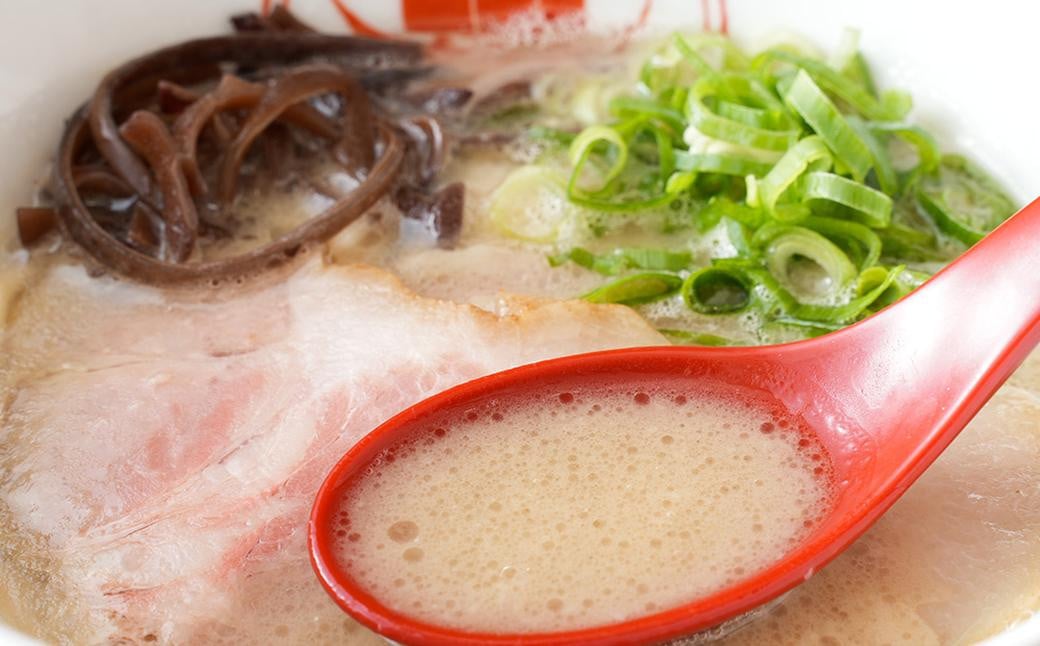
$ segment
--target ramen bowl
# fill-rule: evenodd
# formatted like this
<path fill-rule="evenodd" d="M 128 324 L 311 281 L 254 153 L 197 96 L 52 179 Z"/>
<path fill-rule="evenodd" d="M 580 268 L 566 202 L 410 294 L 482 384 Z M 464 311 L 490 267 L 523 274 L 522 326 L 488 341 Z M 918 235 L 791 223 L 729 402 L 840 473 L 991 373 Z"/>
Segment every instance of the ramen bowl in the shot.
<path fill-rule="evenodd" d="M 915 100 L 914 119 L 934 132 L 946 147 L 969 153 L 1001 179 L 1018 203 L 1025 204 L 1040 189 L 1040 162 L 1031 148 L 1040 140 L 1040 123 L 1034 117 L 1040 98 L 1031 59 L 1016 53 L 1034 34 L 1040 9 L 1026 3 L 947 3 L 939 13 L 933 5 L 885 0 L 870 3 L 799 0 L 781 3 L 746 0 L 634 0 L 626 2 L 554 0 L 504 2 L 400 0 L 382 3 L 343 0 L 296 0 L 291 7 L 305 20 L 325 31 L 394 35 L 412 32 L 429 39 L 431 33 L 475 33 L 487 40 L 501 22 L 547 16 L 595 32 L 618 33 L 626 37 L 683 28 L 725 31 L 752 50 L 792 36 L 827 52 L 836 49 L 845 27 L 860 29 L 862 47 L 883 86 L 909 89 Z M 229 14 L 267 8 L 260 0 L 216 0 L 205 3 L 177 3 L 158 0 L 114 0 L 101 4 L 80 0 L 49 2 L 9 0 L 0 12 L 0 58 L 6 62 L 0 73 L 0 135 L 8 151 L 0 161 L 0 211 L 9 214 L 28 201 L 41 184 L 58 142 L 59 125 L 86 98 L 105 71 L 137 54 L 185 39 L 224 31 Z M 1022 619 L 986 643 L 1003 645 L 1040 644 L 1040 613 Z M 6 252 L 19 253 L 13 217 L 0 218 L 0 240 Z M 0 642 L 33 643 L 32 639 L 0 623 Z M 1022 595 L 1040 599 L 1039 586 L 1021 590 Z M 1037 568 L 1040 552 L 1034 552 L 1023 566 Z M 0 593 L 0 618 L 5 604 Z"/>

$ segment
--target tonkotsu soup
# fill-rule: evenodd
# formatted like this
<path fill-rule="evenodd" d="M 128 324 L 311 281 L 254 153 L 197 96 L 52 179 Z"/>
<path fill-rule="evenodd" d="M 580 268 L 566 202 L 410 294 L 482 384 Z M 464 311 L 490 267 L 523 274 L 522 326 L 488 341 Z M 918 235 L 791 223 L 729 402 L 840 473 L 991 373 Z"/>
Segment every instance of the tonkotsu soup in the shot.
<path fill-rule="evenodd" d="M 344 497 L 337 534 L 338 564 L 369 593 L 393 610 L 426 622 L 477 632 L 548 632 L 600 625 L 665 610 L 700 597 L 757 573 L 797 546 L 829 506 L 828 466 L 813 438 L 749 400 L 699 393 L 681 384 L 662 383 L 626 392 L 556 388 L 515 400 L 506 399 L 454 417 L 426 421 L 414 439 L 381 455 Z"/>
<path fill-rule="evenodd" d="M 306 524 L 316 491 L 336 461 L 377 425 L 429 395 L 482 375 L 551 357 L 619 347 L 673 344 L 764 344 L 827 334 L 895 302 L 1013 212 L 1015 204 L 986 171 L 923 127 L 906 93 L 877 85 L 867 61 L 887 44 L 868 30 L 862 54 L 851 37 L 839 51 L 821 53 L 798 41 L 765 49 L 698 32 L 590 37 L 574 15 L 549 22 L 528 14 L 493 32 L 421 44 L 319 37 L 281 8 L 268 16 L 242 15 L 219 38 L 156 54 L 146 45 L 91 68 L 77 56 L 61 58 L 64 80 L 11 78 L 4 86 L 18 129 L 42 129 L 34 140 L 63 141 L 40 176 L 4 198 L 18 205 L 0 259 L 0 608 L 3 621 L 48 642 L 75 644 L 378 644 L 380 638 L 345 615 L 318 584 L 307 557 Z M 462 422 L 432 446 L 460 448 L 450 456 L 428 454 L 430 483 L 395 464 L 384 476 L 410 495 L 356 512 L 374 529 L 364 532 L 367 586 L 382 587 L 404 612 L 454 626 L 489 626 L 495 613 L 517 631 L 598 624 L 671 606 L 768 566 L 801 539 L 827 504 L 822 469 L 791 421 L 763 434 L 758 411 L 689 395 L 681 406 L 661 386 L 597 411 L 586 393 L 512 417 Z M 1040 371 L 1032 358 L 904 498 L 848 552 L 722 640 L 732 644 L 959 644 L 984 639 L 1040 610 Z M 544 424 L 560 448 L 549 460 L 522 455 L 537 416 L 571 417 L 571 431 Z M 525 506 L 539 516 L 528 541 L 506 541 Z M 431 484 L 462 516 L 427 517 Z M 587 518 L 570 506 L 577 493 L 589 501 Z M 116 51 L 96 36 L 89 52 Z M 44 159 L 26 144 L 24 159 Z M 524 486 L 525 469 L 542 478 Z"/>

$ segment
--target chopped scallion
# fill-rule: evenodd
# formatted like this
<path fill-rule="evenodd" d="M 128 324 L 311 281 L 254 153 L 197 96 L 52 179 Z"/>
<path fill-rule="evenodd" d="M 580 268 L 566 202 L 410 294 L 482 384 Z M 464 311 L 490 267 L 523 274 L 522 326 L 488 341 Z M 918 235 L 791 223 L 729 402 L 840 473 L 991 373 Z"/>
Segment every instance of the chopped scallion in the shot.
<path fill-rule="evenodd" d="M 583 296 L 585 300 L 595 303 L 614 303 L 630 305 L 646 303 L 663 298 L 679 290 L 683 282 L 682 278 L 672 274 L 660 272 L 645 272 L 630 275 L 616 280 L 592 291 Z"/>
<path fill-rule="evenodd" d="M 569 249 L 549 257 L 553 265 L 570 262 L 615 279 L 584 297 L 595 302 L 640 304 L 679 293 L 690 310 L 709 315 L 745 313 L 761 333 L 780 326 L 789 335 L 813 336 L 845 326 L 903 297 L 930 275 L 920 270 L 950 261 L 962 246 L 973 244 L 1013 213 L 1015 204 L 992 178 L 962 156 L 944 155 L 929 132 L 905 120 L 912 104 L 908 93 L 878 90 L 854 32 L 849 34 L 839 55 L 829 63 L 780 45 L 749 59 L 728 38 L 715 34 L 673 36 L 646 61 L 631 93 L 614 95 L 608 106 L 609 122 L 591 124 L 577 135 L 556 131 L 532 131 L 532 138 L 569 145 L 570 177 L 561 190 L 559 179 L 546 178 L 597 235 L 612 227 L 658 227 L 669 237 L 664 247 L 698 250 L 694 253 L 622 246 L 595 254 L 567 239 Z M 525 223 L 518 208 L 497 195 L 492 218 L 518 238 L 548 243 L 559 227 L 555 222 Z M 668 328 L 665 332 L 679 343 L 707 344 L 713 336 Z M 514 179 L 509 196 L 518 196 L 526 175 Z"/>

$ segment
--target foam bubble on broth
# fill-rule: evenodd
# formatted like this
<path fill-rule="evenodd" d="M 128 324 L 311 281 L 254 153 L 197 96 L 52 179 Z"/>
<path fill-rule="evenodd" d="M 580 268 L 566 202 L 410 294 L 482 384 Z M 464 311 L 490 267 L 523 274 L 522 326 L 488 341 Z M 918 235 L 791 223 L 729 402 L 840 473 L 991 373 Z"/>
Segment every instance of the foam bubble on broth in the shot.
<path fill-rule="evenodd" d="M 428 622 L 472 631 L 525 632 L 574 629 L 618 621 L 670 608 L 750 576 L 782 557 L 802 540 L 829 506 L 827 466 L 814 439 L 801 433 L 792 422 L 738 400 L 682 394 L 673 388 L 607 393 L 575 389 L 548 391 L 524 402 L 497 402 L 425 428 L 417 439 L 383 455 L 365 475 L 338 512 L 335 534 L 340 562 L 355 580 L 391 609 Z"/>

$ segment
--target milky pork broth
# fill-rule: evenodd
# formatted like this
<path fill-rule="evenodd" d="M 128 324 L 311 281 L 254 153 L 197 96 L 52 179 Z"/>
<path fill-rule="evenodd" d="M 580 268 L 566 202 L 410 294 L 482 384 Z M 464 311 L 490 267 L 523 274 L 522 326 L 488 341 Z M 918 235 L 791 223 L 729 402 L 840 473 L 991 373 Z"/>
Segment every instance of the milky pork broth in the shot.
<path fill-rule="evenodd" d="M 371 429 L 407 406 L 460 382 L 531 361 L 606 348 L 673 343 L 768 343 L 821 334 L 868 315 L 914 287 L 1007 213 L 1008 203 L 962 161 L 942 155 L 909 115 L 887 112 L 908 102 L 874 88 L 861 56 L 823 61 L 797 46 L 772 50 L 766 65 L 711 35 L 688 34 L 687 45 L 726 78 L 760 74 L 770 105 L 751 105 L 744 91 L 683 103 L 707 87 L 670 37 L 646 43 L 580 39 L 556 23 L 497 35 L 489 42 L 429 52 L 390 48 L 389 71 L 353 66 L 383 127 L 373 129 L 373 165 L 397 142 L 403 171 L 361 191 L 374 201 L 363 211 L 350 201 L 369 174 L 342 162 L 341 101 L 326 94 L 299 102 L 291 118 L 274 120 L 239 159 L 239 179 L 218 192 L 225 151 L 250 114 L 258 87 L 278 77 L 279 60 L 237 66 L 239 101 L 197 132 L 201 175 L 167 183 L 142 161 L 148 181 L 178 189 L 176 205 L 197 207 L 198 228 L 179 239 L 187 262 L 176 263 L 156 193 L 123 182 L 95 149 L 80 149 L 65 185 L 77 184 L 88 214 L 113 237 L 102 255 L 53 228 L 54 185 L 15 196 L 25 205 L 23 240 L 7 239 L 0 263 L 0 609 L 4 621 L 52 643 L 377 644 L 379 638 L 343 614 L 312 575 L 305 542 L 307 515 L 321 481 L 337 460 Z M 383 476 L 418 493 L 437 483 L 446 504 L 474 505 L 447 525 L 423 517 L 426 494 L 353 512 L 376 528 L 342 550 L 371 546 L 365 581 L 408 614 L 459 627 L 485 627 L 498 610 L 520 631 L 598 624 L 667 607 L 764 567 L 807 532 L 823 490 L 792 430 L 764 435 L 754 414 L 690 396 L 681 407 L 652 389 L 650 403 L 587 415 L 587 396 L 527 412 L 574 419 L 553 455 L 525 463 L 543 479 L 523 488 L 520 450 L 531 429 L 508 416 L 458 424 L 480 434 L 447 434 L 433 446 L 497 447 L 430 459 L 430 468 L 485 471 L 498 450 L 511 453 L 480 486 L 454 479 L 409 481 L 402 467 Z M 833 563 L 724 641 L 730 644 L 960 644 L 985 639 L 1040 608 L 1040 366 L 1032 357 L 892 511 Z M 784 100 L 800 65 L 870 147 L 834 154 Z M 221 81 L 185 74 L 140 99 L 166 129 Z M 269 250 L 243 275 L 222 264 L 216 280 L 180 284 L 184 268 L 254 253 L 323 214 L 337 225 Z M 524 502 L 543 526 L 513 545 L 529 570 L 489 553 L 507 511 L 522 515 Z M 777 196 L 778 181 L 764 181 L 796 139 L 815 156 L 810 173 Z M 703 135 L 692 123 L 720 123 L 714 116 L 764 130 L 765 151 Z M 134 142 L 161 158 L 170 152 L 155 119 L 144 118 Z M 301 29 L 283 16 L 237 22 L 255 40 L 266 30 Z M 894 175 L 861 165 L 879 142 L 891 148 Z M 452 566 L 460 579 L 438 580 L 443 557 L 461 544 L 474 551 Z M 846 189 L 869 200 L 870 212 L 852 213 L 831 201 Z M 796 230 L 767 226 L 770 207 L 754 198 L 775 199 Z M 711 523 L 733 531 L 740 546 L 694 536 Z M 126 271 L 124 246 L 149 255 L 148 273 Z M 572 491 L 589 499 L 589 518 L 567 517 Z M 641 433 L 626 441 L 623 426 L 598 423 L 632 414 Z M 647 430 L 646 420 L 676 417 L 687 427 Z M 292 83 L 321 82 L 327 70 L 304 69 Z M 572 159 L 589 156 L 571 192 Z M 585 562 L 575 546 L 617 558 Z M 589 127 L 585 151 L 570 146 Z M 803 75 L 798 103 L 813 93 Z M 133 106 L 114 111 L 122 127 Z M 720 423 L 699 426 L 685 412 Z M 808 492 L 790 497 L 777 482 Z M 167 180 L 178 168 L 159 163 Z"/>
<path fill-rule="evenodd" d="M 830 505 L 827 463 L 811 437 L 758 405 L 652 382 L 629 392 L 553 389 L 510 402 L 508 398 L 453 417 L 425 422 L 415 439 L 381 455 L 344 497 L 336 533 L 338 564 L 367 591 L 396 612 L 428 622 L 472 631 L 521 633 L 567 630 L 614 622 L 674 607 L 751 576 L 794 548 Z"/>

